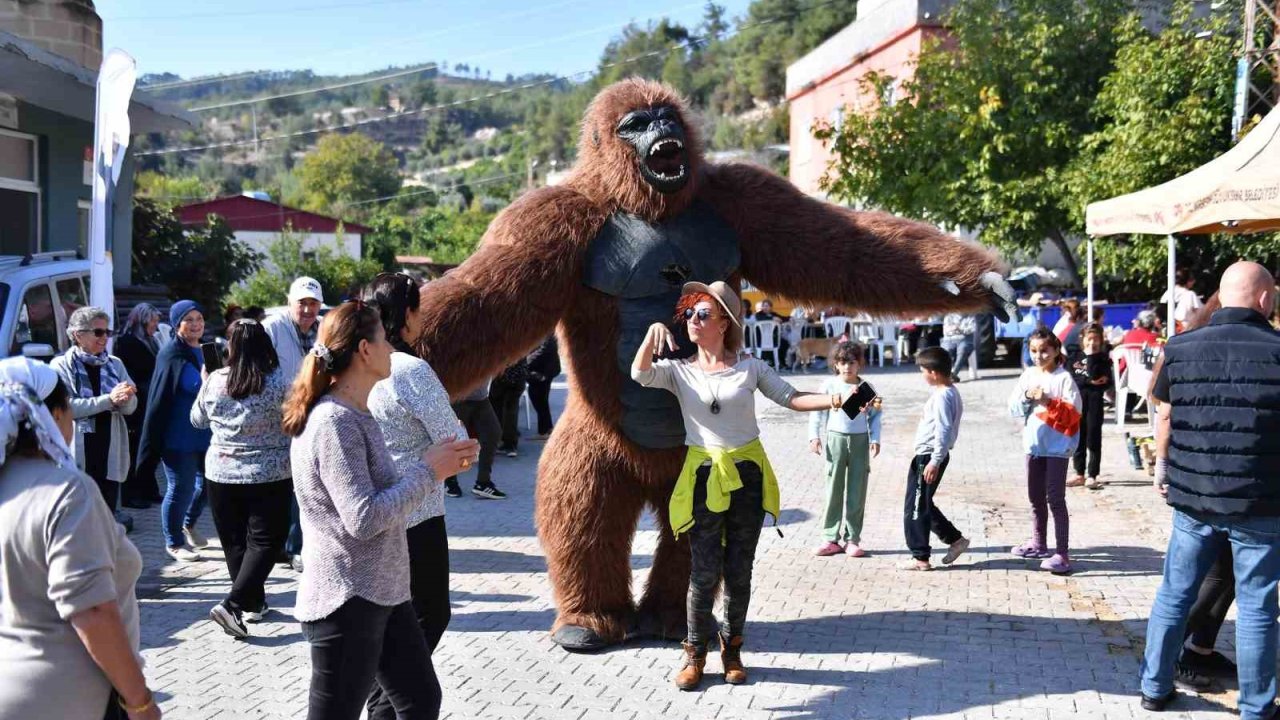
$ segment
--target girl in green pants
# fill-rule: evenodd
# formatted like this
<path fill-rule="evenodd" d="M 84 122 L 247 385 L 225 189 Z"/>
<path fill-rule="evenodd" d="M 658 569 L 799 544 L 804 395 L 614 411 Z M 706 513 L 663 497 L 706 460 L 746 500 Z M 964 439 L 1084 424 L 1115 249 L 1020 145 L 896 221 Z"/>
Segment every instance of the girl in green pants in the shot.
<path fill-rule="evenodd" d="M 810 451 L 819 455 L 823 450 L 822 431 L 826 430 L 827 490 L 823 542 L 814 551 L 817 556 L 828 556 L 846 553 L 851 557 L 862 557 L 867 554 L 860 545 L 871 458 L 879 455 L 880 443 L 881 415 L 878 399 L 853 419 L 840 410 L 815 412 L 810 417 Z M 837 374 L 824 385 L 823 393 L 850 397 L 862 382 L 859 374 L 865 355 L 865 346 L 856 342 L 840 342 L 832 354 L 832 366 Z"/>

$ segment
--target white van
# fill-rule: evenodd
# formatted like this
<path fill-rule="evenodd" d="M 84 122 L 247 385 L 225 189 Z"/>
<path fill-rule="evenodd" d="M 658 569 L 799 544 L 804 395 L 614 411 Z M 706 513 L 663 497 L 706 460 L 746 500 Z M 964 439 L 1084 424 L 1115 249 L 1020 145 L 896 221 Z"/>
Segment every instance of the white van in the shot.
<path fill-rule="evenodd" d="M 67 320 L 75 310 L 88 304 L 90 260 L 78 259 L 74 250 L 21 256 L 0 256 L 0 308 L 3 312 L 0 322 L 0 357 L 25 356 L 46 361 L 66 350 L 69 344 L 66 334 Z"/>

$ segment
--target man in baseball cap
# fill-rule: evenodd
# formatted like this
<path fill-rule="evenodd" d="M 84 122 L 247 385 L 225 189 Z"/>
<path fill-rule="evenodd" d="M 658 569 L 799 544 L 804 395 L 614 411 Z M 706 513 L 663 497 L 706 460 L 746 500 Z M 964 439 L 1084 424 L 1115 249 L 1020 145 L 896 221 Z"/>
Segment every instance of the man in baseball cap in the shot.
<path fill-rule="evenodd" d="M 300 370 L 303 358 L 309 353 L 317 338 L 319 313 L 323 300 L 322 286 L 314 278 L 303 276 L 298 278 L 291 284 L 287 298 L 289 307 L 285 313 L 270 316 L 262 323 L 276 351 L 280 367 L 285 377 L 291 382 Z M 290 557 L 290 565 L 301 572 L 302 533 L 298 520 L 298 511 L 295 499 L 291 512 L 291 524 L 285 550 Z"/>

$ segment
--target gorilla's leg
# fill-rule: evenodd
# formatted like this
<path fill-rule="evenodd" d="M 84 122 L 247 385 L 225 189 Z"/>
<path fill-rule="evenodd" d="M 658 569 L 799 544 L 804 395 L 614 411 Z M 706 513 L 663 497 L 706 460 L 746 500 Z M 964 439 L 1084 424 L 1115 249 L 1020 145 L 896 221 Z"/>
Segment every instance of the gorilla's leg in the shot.
<path fill-rule="evenodd" d="M 678 541 L 673 538 L 668 517 L 668 502 L 680 467 L 677 463 L 670 480 L 650 486 L 647 500 L 654 509 L 659 521 L 660 534 L 652 565 L 639 606 L 639 631 L 670 640 L 683 640 L 686 635 L 686 601 L 690 577 L 691 559 L 687 533 Z"/>
<path fill-rule="evenodd" d="M 644 500 L 638 469 L 620 437 L 601 423 L 585 417 L 571 407 L 562 420 L 539 465 L 536 493 L 536 521 L 559 613 L 552 630 L 553 640 L 570 651 L 590 651 L 623 641 L 633 613 L 630 558 L 631 543 Z"/>

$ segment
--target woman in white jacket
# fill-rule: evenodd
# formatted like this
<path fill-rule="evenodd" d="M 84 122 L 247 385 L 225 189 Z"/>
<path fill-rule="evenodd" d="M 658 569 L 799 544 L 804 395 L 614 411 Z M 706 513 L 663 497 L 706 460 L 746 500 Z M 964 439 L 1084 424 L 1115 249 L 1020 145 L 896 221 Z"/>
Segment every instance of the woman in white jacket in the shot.
<path fill-rule="evenodd" d="M 115 511 L 120 486 L 127 478 L 131 461 L 129 439 L 125 416 L 133 413 L 137 406 L 136 388 L 120 359 L 105 352 L 110 333 L 108 313 L 97 307 L 81 307 L 69 317 L 67 332 L 72 344 L 66 353 L 53 359 L 50 364 L 71 392 L 70 404 L 76 427 L 72 448 L 78 467 L 94 480 L 109 508 Z"/>

